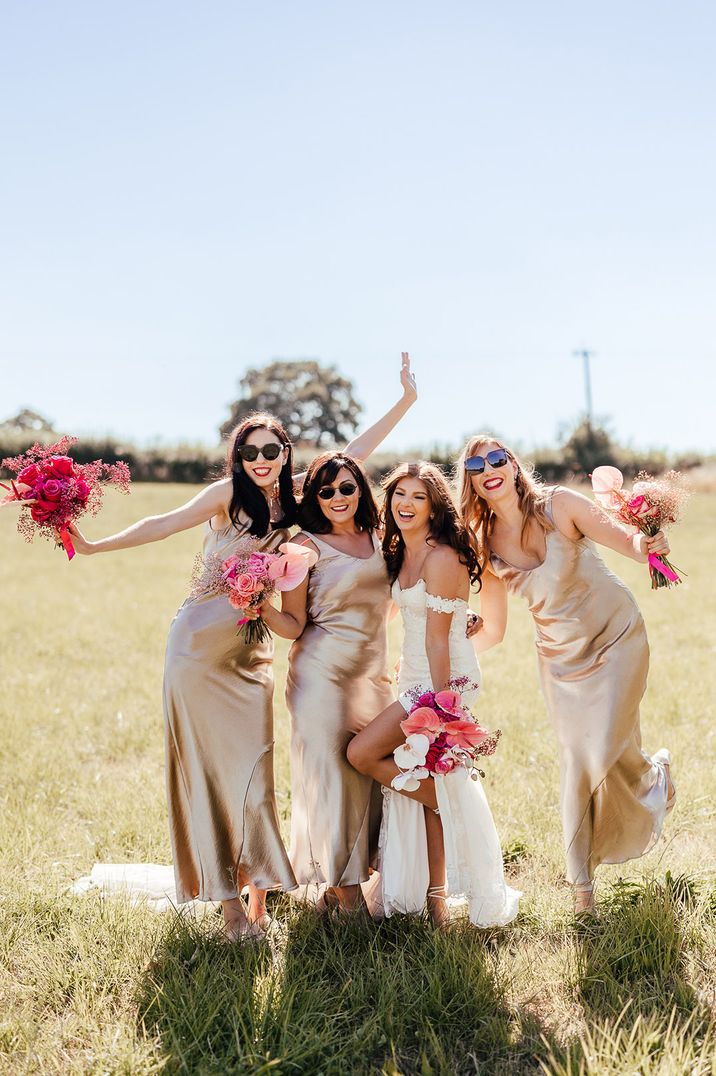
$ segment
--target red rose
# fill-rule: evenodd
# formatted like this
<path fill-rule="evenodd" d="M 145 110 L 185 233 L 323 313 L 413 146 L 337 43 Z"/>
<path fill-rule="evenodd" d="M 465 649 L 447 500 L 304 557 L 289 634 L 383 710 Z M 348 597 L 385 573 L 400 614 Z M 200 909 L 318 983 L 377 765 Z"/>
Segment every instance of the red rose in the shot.
<path fill-rule="evenodd" d="M 19 472 L 17 478 L 17 482 L 32 487 L 40 477 L 41 473 L 39 467 L 35 464 L 30 464 Z"/>
<path fill-rule="evenodd" d="M 38 502 L 31 506 L 30 513 L 33 520 L 40 524 L 45 524 L 55 510 L 56 505 L 50 505 L 49 510 L 45 506 L 47 502 L 42 503 Z"/>
<path fill-rule="evenodd" d="M 426 755 L 425 765 L 428 770 L 434 771 L 435 765 L 445 749 L 444 743 L 439 746 L 437 742 L 433 742 L 430 746 Z"/>
<path fill-rule="evenodd" d="M 87 500 L 91 491 L 89 486 L 84 479 L 80 478 L 76 480 L 74 488 L 77 498 L 83 502 Z"/>
<path fill-rule="evenodd" d="M 43 499 L 56 502 L 59 501 L 62 493 L 62 484 L 55 479 L 48 479 L 44 484 L 41 491 Z"/>
<path fill-rule="evenodd" d="M 53 456 L 45 463 L 46 473 L 50 474 L 53 478 L 64 478 L 71 477 L 75 474 L 74 462 L 69 456 Z"/>

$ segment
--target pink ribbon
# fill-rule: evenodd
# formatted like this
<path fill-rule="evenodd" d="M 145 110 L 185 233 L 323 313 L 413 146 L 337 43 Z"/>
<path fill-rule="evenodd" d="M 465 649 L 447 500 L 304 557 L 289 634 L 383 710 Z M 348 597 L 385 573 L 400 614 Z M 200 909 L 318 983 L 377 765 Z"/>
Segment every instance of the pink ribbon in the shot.
<path fill-rule="evenodd" d="M 670 568 L 657 556 L 651 553 L 648 558 L 648 562 L 651 568 L 663 575 L 672 582 L 679 582 L 679 576 Z"/>
<path fill-rule="evenodd" d="M 59 536 L 70 561 L 75 555 L 75 551 L 69 531 L 63 527 L 59 531 Z"/>

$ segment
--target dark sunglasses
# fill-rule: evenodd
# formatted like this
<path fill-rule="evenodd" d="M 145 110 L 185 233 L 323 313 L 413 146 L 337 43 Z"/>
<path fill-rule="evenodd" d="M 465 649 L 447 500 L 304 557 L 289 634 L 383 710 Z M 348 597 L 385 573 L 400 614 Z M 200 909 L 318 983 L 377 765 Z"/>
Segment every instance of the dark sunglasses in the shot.
<path fill-rule="evenodd" d="M 250 444 L 245 444 L 239 445 L 237 449 L 238 453 L 242 459 L 247 462 L 254 462 L 261 454 L 266 461 L 273 461 L 277 459 L 285 446 L 279 443 L 271 442 L 260 447 Z"/>
<path fill-rule="evenodd" d="M 499 468 L 505 465 L 508 461 L 508 455 L 505 449 L 496 449 L 487 453 L 485 457 L 478 455 L 467 458 L 464 463 L 464 467 L 467 472 L 471 474 L 480 474 L 484 473 L 487 462 L 492 468 Z"/>
<path fill-rule="evenodd" d="M 317 495 L 321 500 L 328 501 L 332 500 L 337 492 L 346 497 L 352 495 L 358 487 L 356 483 L 349 481 L 344 481 L 336 488 L 330 486 L 326 486 L 319 489 Z"/>

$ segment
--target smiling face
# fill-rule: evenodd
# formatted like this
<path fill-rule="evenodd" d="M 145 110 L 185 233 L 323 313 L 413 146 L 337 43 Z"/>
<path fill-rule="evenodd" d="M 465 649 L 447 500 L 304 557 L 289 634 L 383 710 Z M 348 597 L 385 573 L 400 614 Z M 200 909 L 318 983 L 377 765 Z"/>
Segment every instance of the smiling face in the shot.
<path fill-rule="evenodd" d="M 420 479 L 410 476 L 400 479 L 395 488 L 391 500 L 390 506 L 392 515 L 398 528 L 404 536 L 428 529 L 431 511 L 431 502 L 426 484 Z"/>
<path fill-rule="evenodd" d="M 360 502 L 360 489 L 353 474 L 349 468 L 341 467 L 332 480 L 321 481 L 318 490 L 317 502 L 322 513 L 332 526 L 339 526 L 348 522 L 355 517 Z M 332 499 L 324 499 L 320 497 L 320 491 L 335 490 Z M 352 492 L 341 492 L 340 486 L 344 485 L 347 489 L 348 484 L 354 487 Z"/>
<path fill-rule="evenodd" d="M 470 452 L 470 456 L 479 455 L 485 458 L 485 468 L 482 474 L 470 474 L 470 482 L 472 489 L 476 495 L 491 503 L 495 503 L 514 494 L 517 466 L 513 459 L 509 457 L 507 462 L 504 466 L 493 467 L 486 458 L 487 454 L 495 450 L 499 450 L 504 447 L 495 441 L 486 441 L 479 444 Z"/>
<path fill-rule="evenodd" d="M 239 456 L 239 462 L 248 477 L 260 488 L 264 491 L 272 490 L 288 457 L 288 448 L 283 447 L 276 459 L 268 460 L 261 453 L 252 461 L 244 460 Z M 281 440 L 276 433 L 264 427 L 260 427 L 251 431 L 246 437 L 242 444 L 260 449 L 267 445 L 281 444 Z"/>

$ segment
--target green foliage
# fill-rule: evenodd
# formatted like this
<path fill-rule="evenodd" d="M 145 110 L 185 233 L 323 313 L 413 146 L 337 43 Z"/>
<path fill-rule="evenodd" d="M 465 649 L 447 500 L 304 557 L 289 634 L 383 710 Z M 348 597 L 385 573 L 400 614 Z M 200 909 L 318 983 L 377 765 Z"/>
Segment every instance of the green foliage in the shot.
<path fill-rule="evenodd" d="M 239 383 L 241 390 L 241 397 L 230 405 L 230 417 L 221 427 L 221 437 L 226 437 L 235 426 L 254 411 L 266 411 L 278 418 L 294 443 L 310 445 L 318 449 L 347 442 L 356 429 L 362 408 L 353 395 L 354 388 L 351 381 L 341 376 L 334 366 L 323 366 L 314 360 L 282 361 L 277 360 L 265 366 L 249 369 Z"/>

